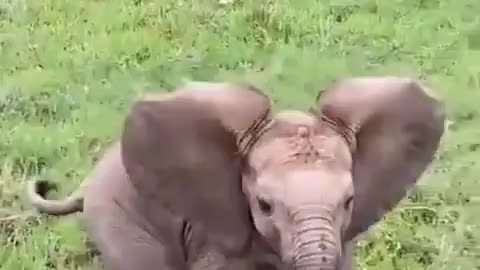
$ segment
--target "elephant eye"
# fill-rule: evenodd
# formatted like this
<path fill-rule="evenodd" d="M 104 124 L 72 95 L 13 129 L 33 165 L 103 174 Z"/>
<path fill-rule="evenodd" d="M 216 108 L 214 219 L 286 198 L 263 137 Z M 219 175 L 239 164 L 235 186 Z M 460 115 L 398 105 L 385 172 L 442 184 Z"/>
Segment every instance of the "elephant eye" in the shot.
<path fill-rule="evenodd" d="M 271 215 L 273 208 L 271 204 L 264 199 L 257 197 L 258 205 L 260 209 L 263 213 L 267 215 Z"/>
<path fill-rule="evenodd" d="M 353 201 L 353 196 L 349 196 L 351 197 L 347 197 L 349 198 L 345 201 L 344 208 L 347 210 L 350 208 Z"/>

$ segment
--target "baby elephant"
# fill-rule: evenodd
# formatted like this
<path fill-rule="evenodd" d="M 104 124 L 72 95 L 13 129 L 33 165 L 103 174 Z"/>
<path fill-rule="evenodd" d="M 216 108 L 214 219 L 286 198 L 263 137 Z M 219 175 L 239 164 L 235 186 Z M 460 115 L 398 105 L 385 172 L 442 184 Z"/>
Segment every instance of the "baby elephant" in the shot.
<path fill-rule="evenodd" d="M 135 104 L 127 119 L 121 141 L 120 153 L 126 194 L 109 200 L 107 195 L 118 188 L 119 184 L 105 184 L 103 191 L 92 183 L 86 186 L 92 190 L 84 194 L 84 212 L 90 211 L 91 233 L 108 256 L 104 261 L 121 262 L 114 254 L 122 254 L 121 258 L 129 258 L 125 250 L 139 252 L 134 243 L 152 244 L 131 259 L 140 258 L 137 263 L 152 261 L 169 265 L 172 269 L 182 261 L 178 254 L 184 254 L 191 262 L 192 252 L 181 250 L 215 250 L 225 258 L 249 249 L 245 243 L 258 231 L 260 239 L 253 237 L 253 246 L 260 245 L 262 250 L 254 253 L 263 256 L 270 249 L 281 257 L 280 267 L 290 267 L 296 270 L 351 270 L 353 240 L 377 222 L 404 197 L 408 188 L 416 182 L 431 162 L 443 133 L 445 114 L 443 103 L 429 95 L 427 88 L 416 80 L 391 76 L 349 78 L 338 80 L 318 95 L 315 108 L 310 112 L 284 111 L 271 115 L 269 98 L 252 87 L 240 87 L 229 84 L 192 84 L 186 88 L 191 89 L 190 96 L 181 91 L 163 100 L 153 97 Z M 137 223 L 112 234 L 123 223 L 102 221 L 122 216 L 111 209 L 99 206 L 104 199 L 121 213 Z M 155 243 L 166 250 L 163 259 L 148 252 L 156 249 Z M 197 248 L 189 234 L 198 237 L 210 248 Z M 128 231 L 132 227 L 149 237 L 140 238 Z M 105 173 L 92 182 L 108 182 L 98 178 L 108 178 Z M 168 238 L 182 235 L 181 241 Z M 119 248 L 112 248 L 110 243 L 118 243 Z M 40 198 L 38 206 L 48 202 Z M 110 166 L 119 173 L 118 166 Z M 261 239 L 269 244 L 265 248 Z"/>
<path fill-rule="evenodd" d="M 241 168 L 243 161 L 237 146 L 237 138 L 242 137 L 240 131 L 248 129 L 255 120 L 269 114 L 268 98 L 253 87 L 244 85 L 220 83 L 191 83 L 170 94 L 159 95 L 151 94 L 134 103 L 125 123 L 124 133 L 121 140 L 113 144 L 95 166 L 78 191 L 63 201 L 47 200 L 43 198 L 50 185 L 46 182 L 32 182 L 29 188 L 29 196 L 34 207 L 43 214 L 64 215 L 83 210 L 82 217 L 89 238 L 99 251 L 105 270 L 144 270 L 159 269 L 226 270 L 285 269 L 254 229 L 247 202 L 241 188 Z M 125 162 L 130 165 L 126 169 Z"/>
<path fill-rule="evenodd" d="M 316 105 L 309 113 L 296 111 L 284 111 L 277 114 L 262 129 L 246 155 L 248 165 L 243 168 L 243 186 L 250 203 L 250 207 L 256 228 L 277 253 L 281 254 L 283 261 L 297 270 L 318 270 L 351 269 L 353 241 L 356 237 L 378 221 L 404 197 L 409 187 L 414 184 L 432 161 L 444 131 L 445 111 L 443 103 L 431 96 L 429 89 L 416 80 L 392 76 L 348 78 L 337 80 L 318 95 Z"/>
<path fill-rule="evenodd" d="M 442 137 L 446 115 L 443 103 L 431 96 L 428 88 L 416 80 L 391 76 L 349 78 L 336 81 L 319 94 L 314 109 L 309 113 L 297 111 L 282 111 L 273 115 L 265 113 L 265 121 L 256 121 L 251 127 L 234 124 L 244 117 L 255 120 L 263 112 L 268 112 L 270 103 L 258 91 L 256 96 L 252 93 L 250 106 L 241 106 L 237 113 L 233 110 L 248 98 L 232 98 L 231 112 L 218 110 L 225 127 L 231 127 L 237 136 L 237 147 L 226 148 L 223 139 L 202 135 L 212 129 L 202 125 L 195 129 L 195 138 L 209 137 L 213 140 L 198 141 L 183 138 L 183 150 L 179 150 L 174 142 L 166 138 L 186 136 L 182 131 L 192 124 L 186 122 L 182 128 L 178 128 L 178 115 L 165 114 L 166 106 L 153 103 L 146 107 L 135 107 L 122 137 L 122 156 L 127 173 L 138 190 L 145 190 L 141 194 L 155 193 L 150 196 L 161 194 L 159 201 L 178 196 L 195 199 L 193 192 L 186 195 L 186 190 L 200 190 L 196 185 L 180 186 L 171 184 L 179 174 L 169 173 L 170 159 L 180 160 L 176 157 L 186 151 L 190 152 L 188 162 L 204 166 L 188 165 L 188 168 L 203 168 L 196 174 L 211 178 L 204 170 L 215 170 L 232 166 L 227 159 L 210 151 L 220 148 L 236 156 L 241 156 L 239 168 L 242 175 L 235 190 L 243 190 L 256 229 L 275 252 L 281 256 L 283 264 L 298 270 L 341 270 L 351 269 L 353 240 L 391 210 L 405 195 L 408 188 L 416 182 L 432 160 Z M 217 192 L 214 196 L 226 196 L 216 202 L 228 200 L 226 194 Z M 203 144 L 202 148 L 193 147 L 198 144 Z M 166 125 L 173 119 L 174 125 Z M 224 235 L 235 234 L 232 230 Z M 230 162 L 238 162 L 231 157 Z M 253 113 L 255 117 L 246 117 Z"/>

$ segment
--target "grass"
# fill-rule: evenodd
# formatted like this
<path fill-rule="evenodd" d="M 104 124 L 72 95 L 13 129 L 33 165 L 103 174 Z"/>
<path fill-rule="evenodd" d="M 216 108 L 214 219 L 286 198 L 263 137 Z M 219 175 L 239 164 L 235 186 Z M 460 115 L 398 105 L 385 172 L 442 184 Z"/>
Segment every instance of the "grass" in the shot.
<path fill-rule="evenodd" d="M 451 125 L 435 161 L 414 192 L 370 231 L 370 236 L 358 244 L 356 262 L 358 269 L 381 270 L 397 269 L 468 270 L 480 269 L 480 167 L 479 161 L 480 111 L 480 23 L 478 13 L 480 2 L 472 0 L 405 0 L 269 1 L 238 0 L 225 4 L 212 0 L 198 1 L 176 0 L 150 1 L 132 0 L 76 1 L 54 0 L 2 0 L 0 4 L 0 219 L 0 270 L 81 269 L 97 269 L 98 265 L 88 254 L 81 226 L 76 216 L 62 217 L 25 218 L 30 208 L 24 196 L 25 181 L 35 177 L 47 177 L 61 184 L 55 196 L 60 197 L 76 188 L 109 143 L 117 138 L 129 103 L 141 91 L 173 87 L 184 80 L 238 80 L 251 82 L 271 95 L 277 108 L 307 108 L 320 88 L 334 78 L 349 75 L 399 74 L 426 78 L 446 102 Z"/>

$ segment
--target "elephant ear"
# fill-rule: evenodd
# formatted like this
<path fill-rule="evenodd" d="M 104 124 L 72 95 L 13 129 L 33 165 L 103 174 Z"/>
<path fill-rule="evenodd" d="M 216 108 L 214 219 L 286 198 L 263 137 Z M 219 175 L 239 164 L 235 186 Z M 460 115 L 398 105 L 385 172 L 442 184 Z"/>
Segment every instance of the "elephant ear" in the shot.
<path fill-rule="evenodd" d="M 267 113 L 267 117 L 269 117 L 271 105 L 270 100 L 261 90 L 251 85 L 243 83 L 215 82 L 210 82 L 192 81 L 178 88 L 173 92 L 158 94 L 147 93 L 142 100 L 160 101 L 168 99 L 183 98 L 187 98 L 193 101 L 204 105 L 209 108 L 208 110 L 215 112 L 223 125 L 229 129 L 237 131 L 244 131 L 250 127 L 251 123 L 261 115 Z"/>
<path fill-rule="evenodd" d="M 204 83 L 199 86 L 191 84 L 180 88 L 172 94 L 153 96 L 135 102 L 126 118 L 121 139 L 122 159 L 129 178 L 139 195 L 140 207 L 146 217 L 158 227 L 167 223 L 166 219 L 158 216 L 166 213 L 189 223 L 194 230 L 200 230 L 202 235 L 207 235 L 210 242 L 233 252 L 248 243 L 251 227 L 248 205 L 241 188 L 241 167 L 242 157 L 239 153 L 238 141 L 244 131 L 258 119 L 269 115 L 270 105 L 268 97 L 255 88 L 233 84 L 219 83 Z"/>
<path fill-rule="evenodd" d="M 444 103 L 432 96 L 430 90 L 419 82 L 413 79 L 391 76 L 380 76 L 378 77 L 356 77 L 339 80 L 335 82 L 317 97 L 317 113 L 321 115 L 323 119 L 328 119 L 343 130 L 342 134 L 351 134 L 350 138 L 352 154 L 352 174 L 355 191 L 351 223 L 344 237 L 348 241 L 366 230 L 372 225 L 377 222 L 403 198 L 410 187 L 415 184 L 432 161 L 444 131 L 444 122 L 446 118 Z"/>

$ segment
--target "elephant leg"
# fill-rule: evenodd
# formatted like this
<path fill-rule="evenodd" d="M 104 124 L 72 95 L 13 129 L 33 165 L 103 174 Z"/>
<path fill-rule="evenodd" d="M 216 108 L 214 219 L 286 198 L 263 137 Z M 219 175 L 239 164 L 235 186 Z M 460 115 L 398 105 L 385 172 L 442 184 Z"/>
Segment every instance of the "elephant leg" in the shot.
<path fill-rule="evenodd" d="M 353 270 L 356 268 L 353 263 L 354 251 L 354 249 L 355 245 L 353 241 L 349 241 L 349 242 L 344 243 L 343 248 L 343 255 L 340 264 L 340 270 Z"/>
<path fill-rule="evenodd" d="M 111 235 L 103 239 L 109 241 L 108 246 L 103 246 L 102 252 L 100 256 L 102 262 L 104 266 L 105 270 L 152 270 L 156 269 L 175 270 L 184 270 L 183 264 L 181 262 L 173 263 L 169 260 L 167 248 L 142 232 L 135 232 L 128 235 L 124 233 L 122 234 Z"/>
<path fill-rule="evenodd" d="M 185 261 L 182 255 L 181 249 L 178 244 L 172 240 L 174 232 L 162 235 L 148 227 L 148 224 L 143 223 L 139 216 L 124 212 L 122 209 L 113 205 L 94 205 L 86 203 L 85 207 L 84 216 L 84 221 L 87 231 L 88 237 L 91 238 L 100 254 L 100 261 L 105 270 L 153 270 L 157 269 L 168 270 L 183 270 L 187 269 Z"/>

